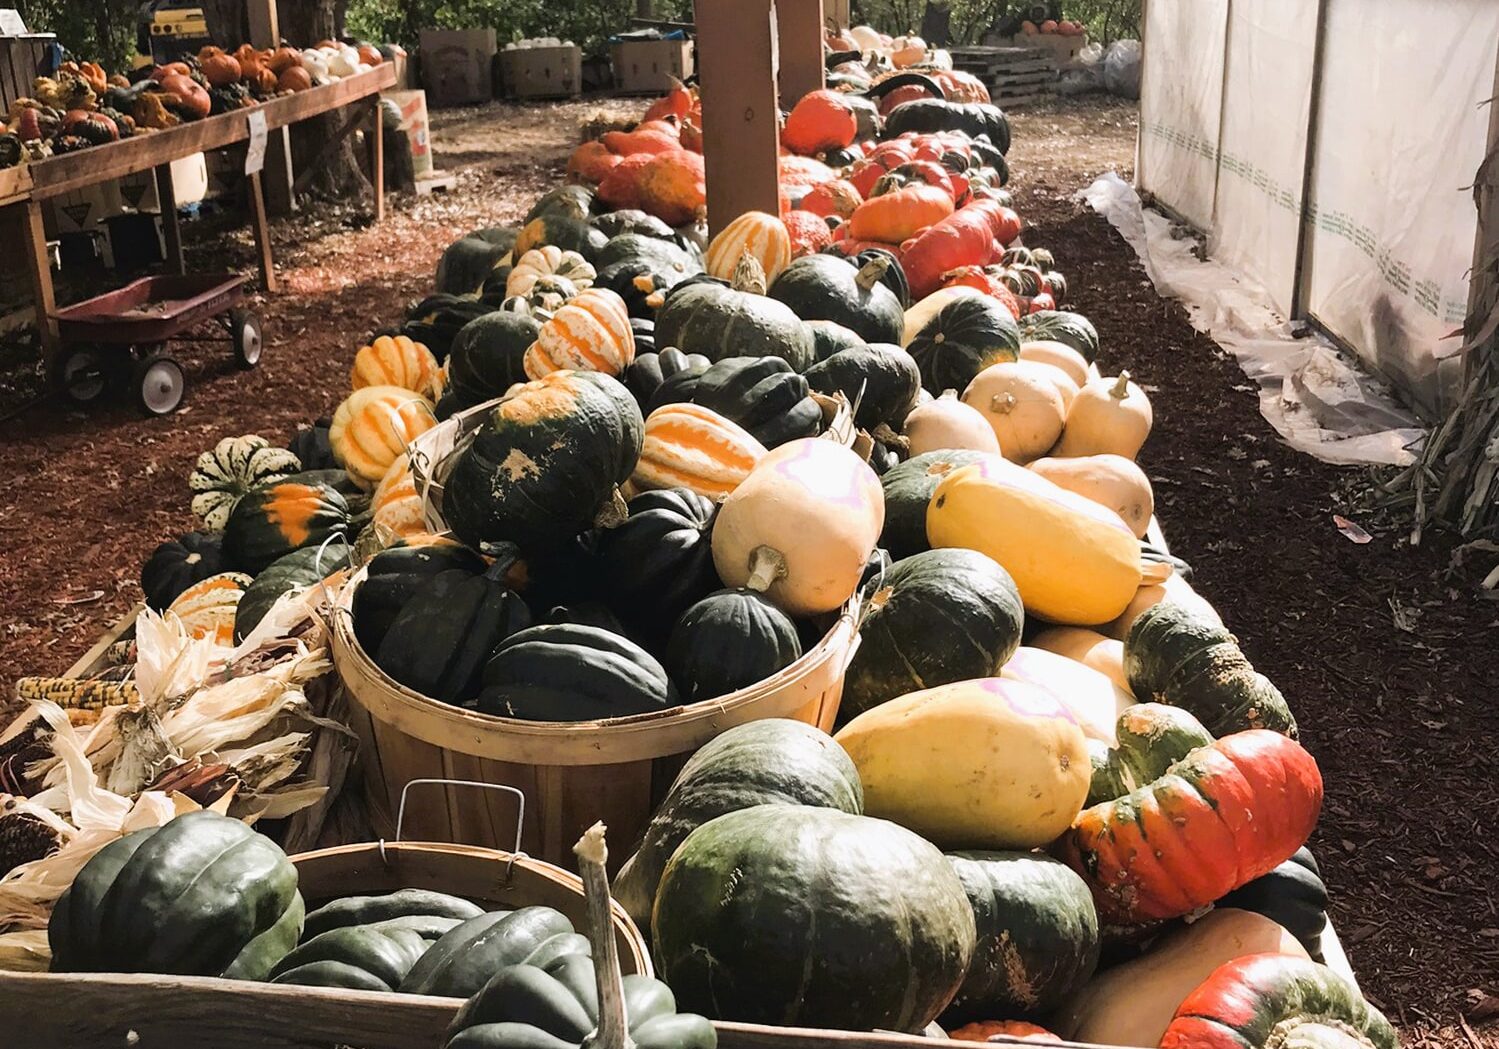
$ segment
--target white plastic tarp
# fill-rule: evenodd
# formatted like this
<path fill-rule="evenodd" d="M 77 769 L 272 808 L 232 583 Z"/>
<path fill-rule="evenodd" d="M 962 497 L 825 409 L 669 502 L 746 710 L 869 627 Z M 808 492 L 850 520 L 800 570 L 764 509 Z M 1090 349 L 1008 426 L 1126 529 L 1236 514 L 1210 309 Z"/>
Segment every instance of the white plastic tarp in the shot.
<path fill-rule="evenodd" d="M 1317 25 L 1317 5 L 1303 0 L 1234 0 L 1229 11 L 1218 172 L 1209 243 L 1210 254 L 1244 271 L 1262 285 L 1276 307 L 1287 316 L 1292 308 L 1300 228 Z"/>
<path fill-rule="evenodd" d="M 1306 306 L 1312 315 L 1400 387 L 1424 411 L 1435 412 L 1450 404 L 1461 362 L 1453 357 L 1439 373 L 1439 357 L 1455 352 L 1462 339 L 1443 340 L 1464 321 L 1478 219 L 1469 187 L 1486 152 L 1489 110 L 1482 104 L 1494 94 L 1496 57 L 1499 53 L 1499 4 L 1493 0 L 1329 0 L 1320 109 L 1309 211 Z"/>
<path fill-rule="evenodd" d="M 1182 217 L 1202 229 L 1211 227 L 1217 178 L 1228 0 L 1154 0 L 1146 5 L 1145 45 L 1147 49 L 1143 76 L 1138 164 L 1139 185 Z"/>

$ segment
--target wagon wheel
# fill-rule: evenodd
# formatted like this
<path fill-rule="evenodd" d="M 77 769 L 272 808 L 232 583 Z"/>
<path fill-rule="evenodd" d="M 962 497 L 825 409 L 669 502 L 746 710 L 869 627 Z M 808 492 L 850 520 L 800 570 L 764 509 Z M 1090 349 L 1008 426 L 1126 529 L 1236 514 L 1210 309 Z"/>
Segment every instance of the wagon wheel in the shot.
<path fill-rule="evenodd" d="M 107 385 L 108 372 L 104 355 L 94 347 L 79 347 L 64 350 L 54 366 L 53 380 L 55 385 L 67 398 L 80 405 L 95 402 L 104 392 Z"/>
<path fill-rule="evenodd" d="M 235 360 L 239 367 L 247 370 L 256 367 L 262 354 L 263 347 L 261 322 L 257 314 L 249 310 L 238 308 L 230 311 L 229 326 Z"/>
<path fill-rule="evenodd" d="M 131 379 L 137 403 L 144 413 L 151 416 L 157 416 L 169 414 L 177 409 L 181 402 L 185 386 L 185 378 L 180 364 L 173 358 L 163 355 L 144 356 L 136 365 Z"/>

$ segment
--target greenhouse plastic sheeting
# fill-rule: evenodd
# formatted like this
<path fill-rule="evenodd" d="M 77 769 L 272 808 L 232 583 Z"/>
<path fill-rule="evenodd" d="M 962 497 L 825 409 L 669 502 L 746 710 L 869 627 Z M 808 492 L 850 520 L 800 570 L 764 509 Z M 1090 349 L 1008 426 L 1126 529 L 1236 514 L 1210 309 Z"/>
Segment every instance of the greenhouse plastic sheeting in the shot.
<path fill-rule="evenodd" d="M 1321 104 L 1309 215 L 1307 308 L 1313 316 L 1393 381 L 1426 413 L 1450 406 L 1461 372 L 1456 352 L 1463 340 L 1444 338 L 1463 324 L 1478 220 L 1470 187 L 1486 152 L 1489 110 L 1482 104 L 1494 94 L 1496 57 L 1499 53 L 1499 4 L 1492 0 L 1329 0 Z"/>
<path fill-rule="evenodd" d="M 1277 308 L 1289 316 L 1293 302 L 1311 101 L 1318 7 L 1303 0 L 1234 0 L 1230 10 L 1217 184 L 1209 253 L 1244 271 L 1262 285 Z"/>
<path fill-rule="evenodd" d="M 1228 0 L 1154 0 L 1146 5 L 1145 58 L 1142 87 L 1138 172 L 1141 187 L 1191 223 L 1205 229 L 1211 226 L 1217 178 Z"/>

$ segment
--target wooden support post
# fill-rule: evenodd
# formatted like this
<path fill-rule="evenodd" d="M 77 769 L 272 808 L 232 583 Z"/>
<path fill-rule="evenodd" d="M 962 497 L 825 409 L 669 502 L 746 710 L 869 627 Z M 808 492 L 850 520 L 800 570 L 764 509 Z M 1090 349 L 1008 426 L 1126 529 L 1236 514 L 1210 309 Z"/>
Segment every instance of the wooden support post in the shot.
<path fill-rule="evenodd" d="M 777 73 L 778 59 L 775 7 L 772 0 L 694 0 L 700 87 L 703 109 L 705 159 L 710 231 L 715 234 L 741 213 L 754 210 L 779 214 Z"/>
<path fill-rule="evenodd" d="M 155 181 L 165 236 L 168 268 L 173 273 L 182 274 L 186 272 L 177 207 L 170 163 L 157 166 L 154 170 Z"/>
<path fill-rule="evenodd" d="M 41 204 L 33 199 L 9 208 L 20 227 L 20 242 L 24 244 L 29 277 L 31 282 L 36 326 L 40 335 L 49 382 L 53 374 L 53 369 L 60 346 L 55 319 L 56 303 L 49 255 L 43 220 Z"/>
<path fill-rule="evenodd" d="M 850 0 L 828 0 L 825 4 L 825 17 L 839 27 L 844 29 L 851 28 L 851 5 Z"/>
<path fill-rule="evenodd" d="M 279 47 L 280 41 L 277 0 L 248 0 L 246 6 L 249 28 L 249 41 L 253 47 L 264 50 Z M 303 44 L 312 44 L 310 40 Z"/>
<path fill-rule="evenodd" d="M 264 171 L 264 198 L 270 214 L 285 215 L 295 211 L 295 194 L 293 188 L 295 172 L 292 163 L 290 137 L 287 129 L 279 128 L 270 130 L 267 144 Z M 248 0 L 246 7 L 251 45 L 260 49 L 277 48 L 281 42 L 277 0 Z M 308 46 L 312 41 L 299 42 L 299 46 Z"/>
<path fill-rule="evenodd" d="M 371 125 L 368 132 L 374 211 L 374 221 L 378 223 L 383 221 L 385 216 L 384 182 L 384 156 L 382 100 L 380 95 L 371 96 L 370 107 Z"/>
<path fill-rule="evenodd" d="M 777 0 L 775 6 L 778 29 L 778 41 L 780 56 L 779 85 L 779 100 L 788 110 L 805 94 L 825 87 L 823 0 Z"/>
<path fill-rule="evenodd" d="M 274 293 L 279 289 L 275 273 L 261 173 L 255 172 L 248 176 L 247 189 L 251 214 L 251 222 L 263 284 L 267 293 Z"/>

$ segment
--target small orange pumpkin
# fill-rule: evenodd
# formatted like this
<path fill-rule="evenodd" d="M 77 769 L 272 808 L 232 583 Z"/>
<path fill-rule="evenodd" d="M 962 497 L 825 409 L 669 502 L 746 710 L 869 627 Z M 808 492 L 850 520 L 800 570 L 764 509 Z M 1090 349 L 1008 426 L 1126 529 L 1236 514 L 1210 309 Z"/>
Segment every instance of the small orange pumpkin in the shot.
<path fill-rule="evenodd" d="M 174 75 L 188 77 L 192 71 L 184 62 L 171 62 L 157 67 L 151 74 L 151 79 L 160 83 L 164 83 L 167 77 Z"/>
<path fill-rule="evenodd" d="M 789 232 L 780 218 L 765 212 L 751 211 L 739 216 L 722 229 L 710 242 L 705 257 L 705 265 L 710 275 L 732 281 L 741 257 L 747 253 L 756 259 L 764 270 L 767 287 L 791 261 L 792 250 Z"/>
<path fill-rule="evenodd" d="M 102 96 L 108 87 L 108 78 L 106 72 L 99 64 L 92 62 L 81 62 L 78 68 L 78 74 L 98 96 Z"/>
<path fill-rule="evenodd" d="M 848 222 L 848 236 L 856 240 L 870 240 L 899 245 L 921 230 L 938 222 L 952 214 L 954 207 L 951 197 L 940 188 L 924 184 L 913 184 L 866 200 L 856 210 Z"/>
<path fill-rule="evenodd" d="M 792 210 L 785 213 L 782 218 L 790 239 L 792 257 L 796 258 L 817 253 L 832 243 L 832 234 L 824 218 L 810 211 L 804 210 Z"/>
<path fill-rule="evenodd" d="M 788 115 L 780 140 L 785 148 L 801 155 L 812 155 L 831 149 L 842 149 L 853 143 L 857 135 L 857 119 L 839 92 L 824 89 L 809 92 L 799 100 Z"/>
<path fill-rule="evenodd" d="M 851 217 L 859 205 L 863 203 L 863 198 L 856 187 L 846 179 L 837 179 L 813 186 L 801 199 L 799 207 L 822 217 L 836 216 L 845 220 Z"/>
<path fill-rule="evenodd" d="M 244 74 L 238 59 L 219 51 L 219 53 L 200 60 L 200 67 L 205 78 L 213 87 L 222 87 L 239 82 Z"/>
<path fill-rule="evenodd" d="M 357 50 L 361 62 L 372 67 L 380 65 L 383 61 L 383 56 L 376 46 L 369 44 L 360 44 Z"/>
<path fill-rule="evenodd" d="M 265 60 L 261 52 L 248 44 L 243 44 L 235 51 L 233 56 L 240 65 L 243 80 L 252 82 L 257 78 L 261 70 L 265 68 Z"/>
<path fill-rule="evenodd" d="M 313 86 L 310 73 L 303 67 L 299 65 L 286 68 L 277 77 L 276 90 L 286 92 L 298 92 L 308 90 Z"/>
<path fill-rule="evenodd" d="M 402 334 L 394 337 L 382 336 L 358 350 L 351 374 L 351 387 L 356 390 L 368 386 L 394 386 L 411 390 L 434 402 L 442 395 L 442 384 L 436 359 L 426 346 Z"/>
<path fill-rule="evenodd" d="M 543 323 L 535 341 L 524 355 L 523 366 L 528 379 L 537 380 L 550 373 L 563 370 L 594 371 L 616 377 L 634 361 L 635 341 L 626 306 L 620 295 L 607 289 L 589 288 L 570 300 Z"/>
<path fill-rule="evenodd" d="M 288 69 L 302 67 L 302 54 L 295 49 L 287 47 L 282 47 L 271 52 L 267 55 L 265 63 L 271 71 L 279 76 Z"/>
<path fill-rule="evenodd" d="M 1006 1036 L 1024 1041 L 1051 1043 L 1061 1043 L 1062 1039 L 1047 1029 L 1031 1023 L 1015 1020 L 985 1021 L 973 1022 L 948 1032 L 948 1037 L 953 1040 L 960 1040 L 986 1042 L 996 1035 Z"/>
<path fill-rule="evenodd" d="M 209 114 L 212 103 L 207 91 L 189 76 L 175 73 L 163 77 L 160 82 L 162 88 L 177 99 L 183 109 L 197 118 L 205 117 Z"/>
<path fill-rule="evenodd" d="M 629 482 L 636 491 L 683 487 L 710 499 L 718 499 L 731 493 L 767 453 L 765 447 L 752 435 L 732 421 L 705 407 L 687 402 L 662 405 L 646 418 L 641 455 Z"/>
<path fill-rule="evenodd" d="M 271 95 L 277 91 L 278 83 L 278 76 L 267 67 L 262 66 L 252 78 L 247 77 L 247 81 L 262 95 Z"/>

